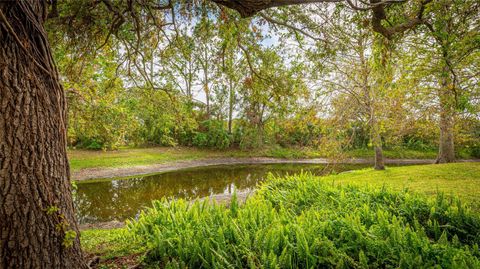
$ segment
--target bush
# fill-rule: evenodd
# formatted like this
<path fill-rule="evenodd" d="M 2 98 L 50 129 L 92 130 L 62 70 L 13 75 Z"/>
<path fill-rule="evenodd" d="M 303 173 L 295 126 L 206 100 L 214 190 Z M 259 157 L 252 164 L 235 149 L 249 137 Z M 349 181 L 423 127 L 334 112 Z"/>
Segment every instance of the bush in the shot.
<path fill-rule="evenodd" d="M 195 146 L 202 147 L 206 147 L 219 149 L 223 149 L 228 148 L 231 144 L 231 138 L 228 132 L 224 127 L 224 123 L 222 121 L 212 120 L 208 120 L 201 123 L 200 128 L 200 132 L 197 132 L 194 137 L 192 143 Z"/>
<path fill-rule="evenodd" d="M 480 158 L 480 143 L 477 143 L 479 144 L 473 145 L 470 149 L 470 156 L 476 158 Z"/>
<path fill-rule="evenodd" d="M 296 149 L 286 148 L 279 146 L 275 146 L 271 148 L 270 148 L 268 152 L 271 157 L 278 158 L 297 159 L 304 158 L 308 154 L 300 149 Z"/>
<path fill-rule="evenodd" d="M 173 127 L 167 125 L 172 125 L 172 123 L 167 124 L 163 122 L 159 122 L 154 125 L 148 126 L 148 128 L 143 128 L 141 136 L 146 142 L 151 143 L 162 146 L 174 146 L 177 144 L 174 137 L 173 132 Z"/>
<path fill-rule="evenodd" d="M 192 141 L 193 145 L 200 147 L 207 147 L 208 145 L 209 144 L 207 135 L 204 133 L 197 132 L 194 136 Z"/>
<path fill-rule="evenodd" d="M 97 138 L 80 137 L 82 138 L 78 138 L 78 140 L 74 147 L 76 147 L 84 149 L 95 150 L 101 150 L 106 148 L 106 146 L 104 142 Z"/>
<path fill-rule="evenodd" d="M 377 190 L 355 187 L 345 187 L 333 186 L 309 175 L 304 174 L 282 178 L 271 178 L 244 205 L 239 205 L 235 197 L 229 207 L 207 201 L 191 203 L 182 200 L 155 202 L 152 208 L 141 214 L 137 222 L 129 224 L 129 228 L 145 245 L 148 250 L 145 261 L 150 265 L 173 268 L 367 268 L 479 268 L 480 216 L 470 211 L 457 200 L 439 195 L 436 202 L 408 191 L 394 192 L 384 189 Z"/>
<path fill-rule="evenodd" d="M 304 119 L 297 119 L 278 121 L 275 127 L 275 142 L 281 146 L 285 147 L 293 145 L 298 146 L 313 146 L 317 144 L 323 135 L 322 132 L 321 125 L 317 119 L 313 117 L 312 121 L 308 121 Z"/>
<path fill-rule="evenodd" d="M 87 140 L 89 141 L 85 144 L 85 148 L 87 149 L 94 150 L 100 150 L 104 148 L 104 144 L 94 139 L 90 139 L 92 140 Z"/>
<path fill-rule="evenodd" d="M 256 128 L 250 127 L 240 127 L 242 128 L 238 128 L 236 134 L 238 138 L 240 148 L 243 149 L 254 149 L 262 147 L 265 143 L 264 138 L 265 140 L 263 131 Z"/>

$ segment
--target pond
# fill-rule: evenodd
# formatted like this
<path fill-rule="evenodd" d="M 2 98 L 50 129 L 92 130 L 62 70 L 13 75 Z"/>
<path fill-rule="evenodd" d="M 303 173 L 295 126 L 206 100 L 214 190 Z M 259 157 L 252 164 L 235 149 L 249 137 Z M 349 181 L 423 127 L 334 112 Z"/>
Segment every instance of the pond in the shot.
<path fill-rule="evenodd" d="M 227 196 L 232 195 L 235 189 L 239 192 L 248 192 L 254 190 L 258 183 L 264 180 L 269 172 L 275 175 L 293 174 L 307 171 L 317 175 L 324 175 L 332 171 L 324 165 L 312 164 L 297 164 L 263 164 L 210 166 L 180 170 L 151 175 L 119 179 L 94 180 L 77 182 L 77 187 L 74 199 L 78 221 L 82 223 L 93 223 L 117 220 L 122 221 L 129 218 L 135 218 L 140 211 L 146 207 L 150 206 L 152 201 L 164 198 L 178 198 L 191 199 L 212 196 Z M 335 166 L 336 172 L 358 169 L 371 166 L 364 164 Z"/>

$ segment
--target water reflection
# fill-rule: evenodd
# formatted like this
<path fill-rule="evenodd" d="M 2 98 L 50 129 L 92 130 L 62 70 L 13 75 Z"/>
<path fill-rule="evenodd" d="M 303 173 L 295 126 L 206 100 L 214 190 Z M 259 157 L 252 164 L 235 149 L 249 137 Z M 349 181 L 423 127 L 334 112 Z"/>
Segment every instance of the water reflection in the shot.
<path fill-rule="evenodd" d="M 302 170 L 318 175 L 326 174 L 325 165 L 297 164 L 263 164 L 261 165 L 241 165 L 215 166 L 183 170 L 135 178 L 92 182 L 84 181 L 77 184 L 77 189 L 74 200 L 78 216 L 79 223 L 90 223 L 124 219 L 135 217 L 143 208 L 151 205 L 151 201 L 167 197 L 192 199 L 221 194 L 231 194 L 235 191 L 250 191 L 271 172 L 276 175 L 293 174 L 298 173 Z M 335 170 L 342 171 L 361 168 L 366 165 L 349 165 Z"/>

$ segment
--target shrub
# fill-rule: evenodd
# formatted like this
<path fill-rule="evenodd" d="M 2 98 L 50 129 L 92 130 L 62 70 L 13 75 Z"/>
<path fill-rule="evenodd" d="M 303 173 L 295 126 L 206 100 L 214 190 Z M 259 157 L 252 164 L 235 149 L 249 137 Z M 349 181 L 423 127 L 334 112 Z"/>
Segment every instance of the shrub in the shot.
<path fill-rule="evenodd" d="M 193 145 L 200 147 L 207 147 L 208 145 L 208 138 L 206 134 L 204 133 L 197 132 L 194 136 L 193 141 L 192 140 Z"/>
<path fill-rule="evenodd" d="M 93 139 L 92 139 L 88 141 L 88 145 L 87 143 L 85 147 L 86 149 L 95 150 L 99 150 L 104 148 L 104 144 L 103 143 L 99 143 L 97 140 Z"/>
<path fill-rule="evenodd" d="M 470 153 L 471 157 L 478 158 L 480 158 L 480 143 L 473 145 L 470 149 Z"/>
<path fill-rule="evenodd" d="M 393 192 L 386 189 L 375 189 L 333 186 L 307 174 L 281 178 L 271 178 L 244 205 L 239 205 L 235 196 L 229 207 L 208 201 L 190 203 L 182 200 L 154 202 L 153 207 L 140 215 L 139 220 L 129 224 L 129 229 L 143 242 L 148 250 L 145 261 L 150 265 L 172 268 L 407 268 L 479 268 L 480 217 L 461 204 L 458 200 L 439 195 L 437 200 L 429 200 L 422 196 L 407 191 Z"/>
<path fill-rule="evenodd" d="M 300 146 L 312 146 L 316 145 L 319 141 L 319 139 L 323 136 L 322 131 L 321 124 L 318 119 L 314 117 L 308 118 L 297 118 L 288 120 L 279 121 L 275 123 L 275 142 L 280 145 L 284 147 L 293 145 Z"/>
<path fill-rule="evenodd" d="M 75 146 L 79 148 L 82 148 L 92 150 L 100 150 L 105 148 L 105 144 L 101 139 L 93 138 L 82 137 L 80 138 L 79 138 Z"/>
<path fill-rule="evenodd" d="M 241 136 L 239 136 L 239 145 L 241 149 L 252 149 L 259 148 L 263 146 L 265 141 L 263 130 L 260 130 L 256 128 L 250 127 L 244 127 L 240 129 L 237 133 L 241 134 Z"/>
<path fill-rule="evenodd" d="M 231 138 L 228 132 L 224 127 L 223 121 L 213 120 L 208 120 L 203 122 L 200 126 L 200 132 L 197 132 L 194 137 L 192 143 L 195 146 L 202 147 L 206 147 L 220 149 L 224 149 L 229 147 L 231 143 Z"/>

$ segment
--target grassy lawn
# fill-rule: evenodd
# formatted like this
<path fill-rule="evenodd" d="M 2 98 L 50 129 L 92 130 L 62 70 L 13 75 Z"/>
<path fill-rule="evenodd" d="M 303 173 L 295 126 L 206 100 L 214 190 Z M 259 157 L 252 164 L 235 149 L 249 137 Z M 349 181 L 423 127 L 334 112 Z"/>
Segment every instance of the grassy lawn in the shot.
<path fill-rule="evenodd" d="M 389 149 L 385 149 L 383 152 L 385 158 L 398 159 L 435 159 L 437 155 L 437 150 L 426 150 L 424 151 L 408 149 L 394 149 L 396 150 Z M 348 156 L 358 158 L 374 158 L 374 151 L 371 149 L 355 149 L 351 150 L 347 153 Z"/>
<path fill-rule="evenodd" d="M 145 165 L 169 162 L 171 161 L 197 159 L 211 157 L 223 156 L 222 152 L 185 148 L 173 148 L 160 147 L 156 148 L 121 149 L 113 151 L 101 151 L 79 150 L 69 150 L 68 153 L 71 167 L 73 171 L 85 168 L 110 167 L 124 167 L 140 165 Z"/>
<path fill-rule="evenodd" d="M 247 204 L 238 206 L 238 210 L 247 216 L 252 216 L 256 219 L 270 218 L 274 212 L 263 202 L 267 200 L 282 204 L 273 208 L 293 207 L 289 210 L 278 212 L 287 215 L 267 221 L 279 226 L 278 232 L 305 226 L 305 233 L 316 222 L 300 223 L 310 216 L 315 219 L 315 212 L 329 218 L 335 218 L 342 223 L 346 221 L 343 233 L 349 233 L 349 225 L 360 226 L 355 217 L 349 217 L 346 211 L 358 214 L 371 214 L 371 218 L 384 218 L 386 213 L 380 213 L 373 209 L 380 205 L 374 200 L 393 199 L 388 204 L 382 206 L 383 210 L 406 214 L 415 214 L 407 218 L 424 218 L 430 214 L 430 218 L 438 218 L 443 220 L 457 214 L 455 218 L 466 218 L 458 210 L 456 203 L 449 200 L 450 194 L 458 197 L 472 207 L 471 217 L 475 227 L 479 227 L 480 197 L 480 163 L 456 163 L 454 164 L 407 166 L 387 168 L 384 172 L 366 169 L 322 177 L 293 176 L 288 179 L 275 179 L 261 188 L 258 195 L 249 199 Z M 136 236 L 132 238 L 126 229 L 98 230 L 94 229 L 82 231 L 82 246 L 89 253 L 102 256 L 109 262 L 122 264 L 122 259 L 133 256 L 135 260 L 144 253 L 150 253 L 146 246 L 152 247 L 152 241 L 148 245 L 144 240 L 152 235 Z M 222 215 L 223 221 L 214 225 L 225 225 L 223 229 L 227 229 L 232 224 L 222 208 L 201 209 L 202 212 L 192 212 L 181 204 L 169 206 L 167 212 L 152 211 L 151 216 L 143 218 L 143 224 L 136 225 L 136 230 L 152 223 L 169 223 L 162 214 L 174 214 L 177 219 L 186 223 L 161 228 L 173 236 L 179 232 L 189 234 L 193 231 L 182 230 L 192 225 L 207 232 L 218 233 L 215 229 L 211 230 L 212 223 L 204 223 L 201 214 L 214 214 L 211 219 L 217 221 Z M 424 240 L 425 253 L 417 255 L 427 255 L 431 249 L 436 250 L 435 240 L 444 243 L 441 234 L 436 235 L 435 221 L 422 224 L 425 230 L 432 232 L 426 238 L 422 231 L 415 235 L 420 240 Z M 403 233 L 407 224 L 403 224 L 394 219 L 389 219 L 386 224 L 390 229 L 397 224 L 397 233 Z M 433 210 L 435 203 L 433 199 L 439 191 L 445 193 L 446 199 L 439 208 Z M 184 251 L 193 251 L 192 245 L 173 245 L 166 248 L 174 255 L 182 255 L 176 252 L 176 248 L 185 248 Z M 369 227 L 353 228 L 354 239 L 359 241 L 358 232 Z M 385 239 L 385 245 L 392 240 L 389 233 L 375 236 Z M 451 248 L 458 248 L 451 251 L 464 251 L 455 243 L 448 243 Z M 179 244 L 176 236 L 171 238 L 165 235 L 165 240 Z M 480 228 L 473 228 L 473 236 L 480 236 Z M 369 242 L 371 234 L 367 233 L 363 243 Z M 290 216 L 288 212 L 299 212 L 298 217 Z M 155 252 L 164 247 L 155 245 Z M 383 244 L 376 238 L 372 243 Z M 379 190 L 384 188 L 388 191 L 383 194 Z M 200 220 L 189 220 L 196 215 Z M 117 268 L 115 264 L 104 268 Z M 201 239 L 191 239 L 202 244 Z M 450 220 L 462 223 L 466 220 Z M 342 256 L 341 249 L 331 249 L 339 252 Z M 402 193 L 407 188 L 410 194 Z M 331 241 L 335 241 L 336 236 L 332 235 Z M 272 230 L 266 225 L 265 231 Z M 379 253 L 371 253 L 373 258 Z M 167 210 L 162 207 L 155 210 Z M 326 222 L 318 227 L 330 224 Z M 162 242 L 153 241 L 154 245 Z M 322 189 L 326 189 L 326 193 L 322 193 Z M 447 224 L 441 227 L 451 227 Z M 311 238 L 317 238 L 314 233 Z M 202 252 L 202 256 L 209 253 Z M 258 208 L 259 212 L 253 213 Z M 324 217 L 317 220 L 323 221 Z M 325 232 L 331 232 L 328 228 Z M 153 259 L 159 258 L 153 255 Z"/>
<path fill-rule="evenodd" d="M 394 149 L 384 149 L 383 153 L 386 158 L 393 159 L 436 159 L 438 151 L 433 149 L 423 150 L 419 150 L 400 148 Z M 347 152 L 348 157 L 363 158 L 374 158 L 374 153 L 373 149 L 355 149 Z M 473 158 L 470 152 L 466 149 L 457 149 L 456 157 L 459 159 L 468 159 Z"/>
<path fill-rule="evenodd" d="M 230 149 L 226 150 L 216 150 L 182 147 L 154 147 L 152 148 L 126 148 L 113 151 L 70 150 L 68 151 L 71 167 L 73 171 L 86 168 L 107 168 L 157 164 L 183 160 L 191 160 L 209 158 L 234 157 L 267 157 L 297 159 L 300 158 L 320 158 L 325 156 L 321 151 L 310 148 L 293 148 L 271 147 L 261 149 L 251 150 Z M 415 159 L 433 159 L 437 156 L 435 151 L 395 150 L 385 150 L 384 154 L 388 158 L 393 158 L 400 159 L 404 158 Z M 362 149 L 360 150 L 353 150 L 346 153 L 346 157 L 363 158 L 373 158 L 373 151 Z"/>
<path fill-rule="evenodd" d="M 387 168 L 385 171 L 376 171 L 370 168 L 323 177 L 322 180 L 328 181 L 340 185 L 352 185 L 380 187 L 384 186 L 398 190 L 408 189 L 416 192 L 420 192 L 432 197 L 440 191 L 448 195 L 452 194 L 459 197 L 464 201 L 470 203 L 475 209 L 480 210 L 480 163 L 455 163 L 453 164 L 423 165 L 408 166 Z"/>
<path fill-rule="evenodd" d="M 285 149 L 276 147 L 256 150 L 241 150 L 237 149 L 219 150 L 202 149 L 185 147 L 155 147 L 153 148 L 138 148 L 132 149 L 128 148 L 111 151 L 70 150 L 68 152 L 71 168 L 74 171 L 85 168 L 129 167 L 131 166 L 156 164 L 184 160 L 191 160 L 209 158 L 234 157 L 265 157 L 288 158 L 312 158 L 321 157 L 318 151 L 310 149 Z"/>

